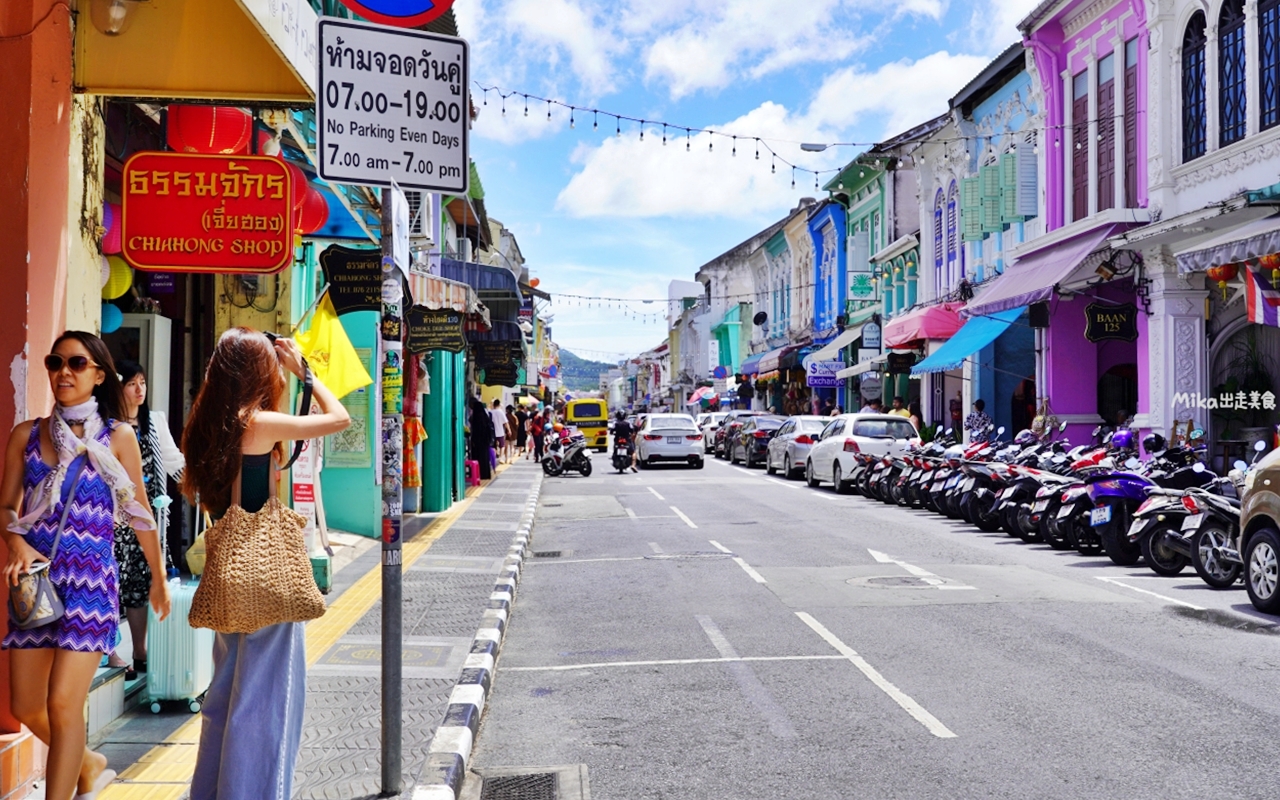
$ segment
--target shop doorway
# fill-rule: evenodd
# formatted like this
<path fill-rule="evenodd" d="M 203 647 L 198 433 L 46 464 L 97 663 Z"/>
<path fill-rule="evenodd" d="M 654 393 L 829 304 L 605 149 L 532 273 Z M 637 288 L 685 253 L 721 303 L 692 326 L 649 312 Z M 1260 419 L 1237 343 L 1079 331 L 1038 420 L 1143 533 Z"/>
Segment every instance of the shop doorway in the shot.
<path fill-rule="evenodd" d="M 1136 412 L 1138 400 L 1138 374 L 1137 365 L 1133 363 L 1116 364 L 1108 370 L 1099 378 L 1097 392 L 1097 407 L 1099 415 L 1109 424 L 1115 424 L 1118 412 L 1123 410 L 1127 417 L 1132 417 Z"/>
<path fill-rule="evenodd" d="M 1030 428 L 1033 420 L 1036 415 L 1036 394 L 1035 381 L 1031 379 L 1023 379 L 1016 388 L 1011 398 L 1011 435 L 1015 435 L 1019 432 Z"/>

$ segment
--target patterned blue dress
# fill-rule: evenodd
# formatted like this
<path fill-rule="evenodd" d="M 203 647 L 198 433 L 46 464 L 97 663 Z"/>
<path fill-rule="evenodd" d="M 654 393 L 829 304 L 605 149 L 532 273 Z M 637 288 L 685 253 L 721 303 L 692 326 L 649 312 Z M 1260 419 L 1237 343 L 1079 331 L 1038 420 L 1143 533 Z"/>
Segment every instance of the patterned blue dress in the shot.
<path fill-rule="evenodd" d="M 65 605 L 65 615 L 53 623 L 28 630 L 9 630 L 2 647 L 23 649 L 54 648 L 84 652 L 109 652 L 116 645 L 118 618 L 117 570 L 113 552 L 113 522 L 114 504 L 110 488 L 91 463 L 86 463 L 72 503 L 57 555 L 50 568 L 50 576 Z M 24 452 L 24 503 L 38 484 L 53 470 L 41 459 L 39 433 L 42 420 L 36 420 Z M 58 487 L 58 499 L 45 517 L 36 522 L 26 536 L 26 542 L 46 557 L 50 553 L 63 507 L 62 487 Z M 100 442 L 109 445 L 113 423 L 109 423 L 98 436 Z"/>

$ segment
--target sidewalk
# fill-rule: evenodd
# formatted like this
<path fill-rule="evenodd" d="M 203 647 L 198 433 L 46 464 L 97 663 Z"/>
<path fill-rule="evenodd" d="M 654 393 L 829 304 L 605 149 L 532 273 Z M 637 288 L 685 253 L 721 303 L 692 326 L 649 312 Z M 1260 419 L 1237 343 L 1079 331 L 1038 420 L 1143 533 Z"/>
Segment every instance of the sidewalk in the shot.
<path fill-rule="evenodd" d="M 404 554 L 403 797 L 411 797 L 426 764 L 428 746 L 447 712 L 451 695 L 486 616 L 526 507 L 539 485 L 542 472 L 534 461 L 517 461 L 445 513 L 406 518 Z M 380 548 L 372 547 L 337 573 L 326 616 L 307 625 L 308 697 L 302 748 L 296 773 L 294 798 L 373 798 L 380 794 L 381 710 L 380 677 Z M 110 729 L 97 743 L 121 778 L 100 795 L 100 800 L 177 800 L 187 795 L 199 734 L 199 717 L 176 709 L 154 716 L 142 710 Z"/>

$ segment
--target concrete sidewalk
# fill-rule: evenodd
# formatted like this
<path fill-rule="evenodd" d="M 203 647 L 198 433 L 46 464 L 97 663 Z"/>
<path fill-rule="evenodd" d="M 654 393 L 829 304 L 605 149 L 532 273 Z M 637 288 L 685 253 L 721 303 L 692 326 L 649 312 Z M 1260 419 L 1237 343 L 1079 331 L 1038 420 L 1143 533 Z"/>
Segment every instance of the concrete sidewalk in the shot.
<path fill-rule="evenodd" d="M 495 583 L 515 583 L 542 474 L 537 463 L 519 460 L 447 512 L 406 519 L 404 554 L 403 753 L 403 796 L 410 798 L 423 775 L 432 738 L 450 710 L 450 697 L 465 672 L 474 674 L 476 633 L 492 639 L 494 626 L 504 627 L 510 597 L 495 601 Z M 307 625 L 308 697 L 302 748 L 295 775 L 295 798 L 371 798 L 380 795 L 381 709 L 380 676 L 380 548 L 374 546 L 337 573 L 326 616 Z M 175 710 L 154 716 L 142 710 L 108 729 L 96 744 L 120 773 L 119 780 L 100 795 L 101 800 L 179 800 L 187 795 L 199 734 L 199 717 Z"/>

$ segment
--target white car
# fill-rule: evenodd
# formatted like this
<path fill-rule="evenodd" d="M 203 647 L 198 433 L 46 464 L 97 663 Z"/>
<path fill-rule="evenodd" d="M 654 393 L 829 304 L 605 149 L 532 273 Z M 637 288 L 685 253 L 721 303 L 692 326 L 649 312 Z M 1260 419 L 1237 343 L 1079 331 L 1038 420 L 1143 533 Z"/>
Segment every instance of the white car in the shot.
<path fill-rule="evenodd" d="M 843 414 L 832 419 L 811 447 L 806 462 L 805 477 L 809 486 L 815 487 L 824 482 L 830 482 L 839 492 L 847 491 L 850 485 L 848 477 L 853 474 L 856 465 L 855 456 L 861 454 L 879 456 L 904 453 L 911 439 L 919 434 L 907 418 L 889 414 Z"/>
<path fill-rule="evenodd" d="M 663 461 L 684 463 L 699 469 L 704 465 L 703 434 L 698 428 L 692 416 L 685 414 L 652 414 L 647 416 L 637 435 L 637 462 L 641 469 Z"/>
<path fill-rule="evenodd" d="M 703 435 L 704 453 L 711 453 L 714 447 L 715 432 L 728 414 L 728 412 L 707 412 L 699 415 L 697 421 L 698 428 L 702 431 Z"/>

